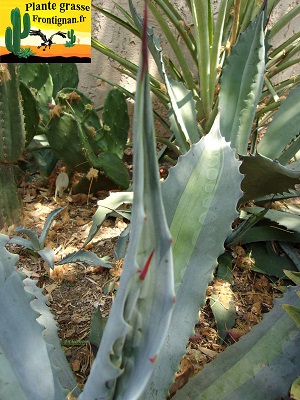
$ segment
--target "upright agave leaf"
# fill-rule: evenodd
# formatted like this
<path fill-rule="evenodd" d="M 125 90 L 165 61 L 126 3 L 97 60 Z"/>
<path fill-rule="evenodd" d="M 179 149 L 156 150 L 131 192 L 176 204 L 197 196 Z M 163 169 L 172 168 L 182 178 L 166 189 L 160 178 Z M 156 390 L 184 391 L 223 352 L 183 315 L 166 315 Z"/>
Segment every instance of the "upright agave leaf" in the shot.
<path fill-rule="evenodd" d="M 173 267 L 171 247 L 171 238 L 166 220 L 161 196 L 155 144 L 147 60 L 146 23 L 143 32 L 142 59 L 137 80 L 136 103 L 134 126 L 134 196 L 131 223 L 131 236 L 118 291 L 104 332 L 99 350 L 83 393 L 79 398 L 81 400 L 100 399 L 137 399 L 143 390 L 151 375 L 157 358 L 167 332 L 174 302 L 173 273 Z M 145 22 L 147 19 L 147 11 L 145 11 Z"/>
<path fill-rule="evenodd" d="M 193 331 L 198 315 L 199 308 L 204 305 L 207 286 L 212 279 L 218 256 L 224 252 L 224 241 L 231 232 L 231 224 L 237 215 L 236 206 L 239 198 L 242 194 L 240 187 L 242 176 L 239 172 L 240 163 L 235 157 L 235 152 L 220 134 L 218 117 L 210 132 L 196 144 L 184 155 L 180 157 L 176 166 L 172 168 L 168 177 L 162 186 L 163 199 L 167 215 L 167 219 L 173 239 L 174 277 L 176 288 L 176 300 L 167 336 L 152 377 L 139 400 L 151 400 L 164 399 L 173 380 L 174 374 L 177 370 L 181 357 L 185 352 L 187 342 Z"/>
<path fill-rule="evenodd" d="M 176 81 L 168 76 L 165 65 L 162 50 L 160 43 L 159 37 L 155 35 L 152 27 L 147 27 L 148 47 L 156 63 L 161 76 L 167 89 L 170 101 L 168 105 L 169 109 L 168 114 L 171 126 L 171 130 L 174 135 L 182 153 L 186 153 L 191 145 L 199 140 L 196 111 L 196 104 L 191 92 L 193 91 L 186 89 L 182 82 Z M 129 4 L 133 19 L 138 29 L 142 30 L 142 21 L 131 1 L 129 0 Z"/>
<path fill-rule="evenodd" d="M 220 96 L 220 123 L 221 131 L 227 141 L 230 141 L 232 146 L 237 149 L 238 154 L 246 154 L 253 121 L 257 105 L 260 98 L 262 89 L 265 69 L 265 55 L 264 32 L 263 28 L 264 20 L 264 12 L 261 12 L 250 25 L 245 32 L 241 34 L 238 42 L 232 49 L 231 55 L 227 59 L 222 74 Z"/>
<path fill-rule="evenodd" d="M 60 385 L 57 380 L 57 376 L 52 369 L 48 354 L 48 348 L 43 336 L 43 328 L 37 321 L 39 314 L 31 308 L 30 302 L 34 299 L 33 295 L 26 293 L 22 279 L 15 268 L 15 264 L 19 256 L 9 253 L 4 247 L 9 241 L 8 237 L 4 235 L 0 235 L 0 351 L 0 398 L 4 400 L 16 399 L 25 400 L 29 399 L 34 400 L 61 400 L 65 399 L 67 393 Z"/>
<path fill-rule="evenodd" d="M 258 152 L 263 155 L 271 159 L 278 159 L 281 164 L 287 163 L 296 154 L 300 147 L 299 142 L 293 152 L 286 159 L 285 155 L 289 146 L 292 146 L 299 133 L 300 115 L 300 110 L 299 106 L 300 98 L 300 85 L 296 88 L 292 89 L 289 95 L 282 103 L 269 126 L 258 147 Z"/>

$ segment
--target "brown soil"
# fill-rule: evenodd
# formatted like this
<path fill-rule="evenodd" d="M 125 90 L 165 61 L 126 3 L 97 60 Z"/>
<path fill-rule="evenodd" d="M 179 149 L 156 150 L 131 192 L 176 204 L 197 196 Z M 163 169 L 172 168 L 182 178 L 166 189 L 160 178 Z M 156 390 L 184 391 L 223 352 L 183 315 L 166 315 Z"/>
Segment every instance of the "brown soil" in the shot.
<path fill-rule="evenodd" d="M 79 385 L 83 386 L 88 376 L 94 356 L 88 340 L 91 316 L 99 306 L 103 316 L 108 316 L 114 295 L 109 284 L 116 281 L 121 273 L 121 263 L 114 264 L 114 268 L 91 267 L 81 264 L 70 264 L 55 267 L 54 271 L 50 271 L 41 258 L 34 256 L 19 246 L 11 246 L 10 250 L 21 255 L 18 267 L 38 281 L 48 299 L 48 303 L 57 319 L 59 334 L 67 357 L 76 376 Z M 253 272 L 247 256 L 241 247 L 231 250 L 234 258 L 232 287 L 226 281 L 214 280 L 207 290 L 208 297 L 212 292 L 217 292 L 224 307 L 233 298 L 237 313 L 237 319 L 234 328 L 230 330 L 225 342 L 220 341 L 212 312 L 208 303 L 199 313 L 199 320 L 195 328 L 195 334 L 191 337 L 187 347 L 187 351 L 181 362 L 181 368 L 171 389 L 171 394 L 185 384 L 189 378 L 200 370 L 220 352 L 250 330 L 252 326 L 260 321 L 264 312 L 268 312 L 272 308 L 274 295 L 271 283 L 267 277 Z M 72 196 L 65 194 L 63 198 L 55 201 L 53 197 L 53 189 L 48 189 L 40 185 L 25 185 L 22 189 L 24 209 L 24 227 L 41 231 L 48 213 L 59 206 L 68 206 L 56 219 L 49 232 L 46 245 L 54 249 L 56 262 L 66 255 L 81 248 L 88 234 L 92 221 L 92 217 L 97 208 L 97 200 L 106 197 L 109 193 L 103 192 L 94 197 L 87 199 L 87 195 L 76 195 Z M 107 256 L 113 257 L 113 250 L 119 235 L 126 226 L 127 221 L 120 219 L 108 219 L 88 247 L 100 257 Z M 8 231 L 2 232 L 12 234 L 14 227 L 10 227 Z"/>

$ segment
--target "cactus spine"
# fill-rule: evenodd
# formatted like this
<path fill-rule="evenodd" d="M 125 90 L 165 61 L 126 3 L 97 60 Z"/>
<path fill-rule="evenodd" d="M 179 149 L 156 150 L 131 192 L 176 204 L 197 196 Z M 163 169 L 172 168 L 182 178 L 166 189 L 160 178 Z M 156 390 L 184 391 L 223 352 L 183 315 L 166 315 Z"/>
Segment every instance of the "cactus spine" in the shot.
<path fill-rule="evenodd" d="M 28 13 L 25 13 L 23 17 L 23 31 L 21 31 L 21 17 L 19 8 L 16 8 L 11 11 L 11 18 L 12 28 L 7 26 L 5 34 L 5 41 L 6 47 L 9 51 L 14 53 L 16 56 L 20 52 L 20 48 L 21 40 L 25 38 L 29 35 L 30 27 L 30 17 Z"/>
<path fill-rule="evenodd" d="M 14 174 L 14 170 L 17 162 L 21 155 L 24 148 L 25 140 L 25 135 L 23 115 L 20 98 L 18 79 L 15 64 L 2 64 L 0 71 L 0 178 L 0 188 L 1 192 L 0 201 L 0 228 L 4 226 L 8 226 L 15 223 L 19 223 L 21 218 L 21 202 L 19 196 Z"/>

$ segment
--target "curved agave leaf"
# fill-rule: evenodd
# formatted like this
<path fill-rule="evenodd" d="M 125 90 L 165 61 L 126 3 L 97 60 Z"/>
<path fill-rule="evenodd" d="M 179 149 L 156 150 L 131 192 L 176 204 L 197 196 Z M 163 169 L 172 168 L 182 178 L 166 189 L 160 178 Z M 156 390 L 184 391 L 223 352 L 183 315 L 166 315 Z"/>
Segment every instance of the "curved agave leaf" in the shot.
<path fill-rule="evenodd" d="M 14 244 L 18 245 L 23 246 L 28 249 L 33 250 L 34 250 L 34 248 L 32 243 L 33 242 L 29 240 L 22 237 L 16 236 L 12 236 L 9 241 L 10 244 Z M 38 245 L 38 238 L 36 234 L 36 240 L 35 244 Z M 31 231 L 29 231 L 32 233 L 35 233 Z"/>
<path fill-rule="evenodd" d="M 167 332 L 174 302 L 173 266 L 171 246 L 171 239 L 162 202 L 157 162 L 148 70 L 146 35 L 146 22 L 143 34 L 142 60 L 137 81 L 138 83 L 136 94 L 134 124 L 134 174 L 133 178 L 134 194 L 131 223 L 131 232 L 127 255 L 125 259 L 119 288 L 109 316 L 97 355 L 83 393 L 78 399 L 87 400 L 99 398 L 108 399 L 116 398 L 132 400 L 137 399 L 143 390 L 153 371 L 154 366 Z"/>
<path fill-rule="evenodd" d="M 117 211 L 115 210 L 123 204 L 132 204 L 133 198 L 133 192 L 112 192 L 109 196 L 103 200 L 99 200 L 97 203 L 99 207 L 93 216 L 93 221 L 92 226 L 89 232 L 89 234 L 83 246 L 84 247 L 91 241 L 96 234 L 100 228 L 102 224 L 109 214 Z"/>
<path fill-rule="evenodd" d="M 283 166 L 279 163 L 259 154 L 255 154 L 255 156 L 242 156 L 241 158 L 243 162 L 240 169 L 241 173 L 245 174 L 242 184 L 242 189 L 245 193 L 240 201 L 241 204 L 254 199 L 270 194 L 277 194 L 287 192 L 295 187 L 298 182 L 299 184 L 300 172 L 294 171 Z"/>
<path fill-rule="evenodd" d="M 89 251 L 84 250 L 80 250 L 69 254 L 63 258 L 60 262 L 57 263 L 57 265 L 61 265 L 69 263 L 75 263 L 79 262 L 86 263 L 89 265 L 94 266 L 101 266 L 107 268 L 112 268 L 112 264 L 100 258 L 94 253 Z"/>
<path fill-rule="evenodd" d="M 36 320 L 39 315 L 32 309 L 30 303 L 35 298 L 24 290 L 24 284 L 19 274 L 14 267 L 19 257 L 10 253 L 4 247 L 9 241 L 8 237 L 4 235 L 0 235 L 0 250 L 1 254 L 0 263 L 0 378 L 1 382 L 0 387 L 0 398 L 4 400 L 18 399 L 47 400 L 62 400 L 66 398 L 66 393 L 59 385 L 55 385 L 55 380 L 48 354 L 46 343 L 43 337 L 43 328 Z"/>
<path fill-rule="evenodd" d="M 266 157 L 273 159 L 278 159 L 281 163 L 286 151 L 286 147 L 299 135 L 300 115 L 300 110 L 299 106 L 300 102 L 300 86 L 291 90 L 289 95 L 281 104 L 273 119 L 258 146 L 258 152 Z M 294 148 L 294 154 L 292 154 L 290 158 L 295 154 L 296 154 L 300 147 L 298 142 L 298 148 Z M 284 160 L 286 164 L 290 160 Z"/>
<path fill-rule="evenodd" d="M 299 306 L 300 302 L 296 292 L 299 287 L 290 287 L 286 295 L 281 299 L 275 300 L 274 308 L 264 316 L 263 321 L 256 326 L 236 343 L 228 348 L 214 360 L 205 366 L 204 370 L 188 382 L 172 399 L 177 400 L 184 400 L 188 399 L 199 400 L 209 399 L 234 400 L 251 400 L 255 398 L 270 400 L 281 397 L 286 398 L 291 385 L 298 376 L 300 365 L 300 329 L 282 308 L 285 303 L 294 306 Z"/>
<path fill-rule="evenodd" d="M 277 228 L 273 226 L 274 224 L 272 226 L 266 225 L 259 226 L 255 226 L 245 233 L 241 239 L 240 244 L 244 244 L 256 242 L 276 241 L 285 242 L 298 243 L 300 240 L 300 234 L 287 231 L 281 229 L 277 229 Z"/>
<path fill-rule="evenodd" d="M 244 236 L 253 226 L 257 224 L 257 222 L 261 220 L 267 212 L 269 208 L 263 208 L 260 212 L 252 215 L 248 218 L 239 224 L 237 228 L 227 237 L 225 243 L 225 247 L 230 247 L 239 244 Z M 240 218 L 242 218 L 241 215 L 240 213 Z"/>
<path fill-rule="evenodd" d="M 34 250 L 35 251 L 39 250 L 42 248 L 40 244 L 38 236 L 36 231 L 32 231 L 29 229 L 22 226 L 20 226 L 15 229 L 15 232 L 20 233 L 27 235 L 30 240 L 29 241 L 29 246 L 26 245 L 27 241 L 28 240 L 20 238 L 16 241 L 14 237 L 11 238 L 11 243 L 15 244 L 19 244 Z"/>
<path fill-rule="evenodd" d="M 36 281 L 26 278 L 23 282 L 25 291 L 34 296 L 34 300 L 30 304 L 34 311 L 39 314 L 37 320 L 40 325 L 44 327 L 43 336 L 47 344 L 47 349 L 53 373 L 55 383 L 55 387 L 61 387 L 70 392 L 75 396 L 77 396 L 81 393 L 69 363 L 61 346 L 57 331 L 57 324 L 52 313 L 46 303 L 48 300 L 43 294 L 41 289 L 36 286 Z"/>
<path fill-rule="evenodd" d="M 242 177 L 239 171 L 240 164 L 235 157 L 235 152 L 220 134 L 219 127 L 219 120 L 217 119 L 210 133 L 203 138 L 196 144 L 192 146 L 188 153 L 180 157 L 176 166 L 170 170 L 170 174 L 162 186 L 163 199 L 168 221 L 173 239 L 174 273 L 176 289 L 176 301 L 167 337 L 162 350 L 161 357 L 157 360 L 153 376 L 139 400 L 155 400 L 165 398 L 167 392 L 182 356 L 189 338 L 193 333 L 193 329 L 196 322 L 199 309 L 204 304 L 207 285 L 212 279 L 218 256 L 224 252 L 223 243 L 231 231 L 231 224 L 237 215 L 236 204 L 241 195 L 240 184 Z"/>
<path fill-rule="evenodd" d="M 263 85 L 265 66 L 265 52 L 263 22 L 264 24 L 264 12 L 260 12 L 256 18 L 241 35 L 237 43 L 232 49 L 231 55 L 227 58 L 222 73 L 220 95 L 220 129 L 226 140 L 231 142 L 232 147 L 237 149 L 238 154 L 247 154 L 248 143 L 256 108 L 260 98 Z"/>
<path fill-rule="evenodd" d="M 40 236 L 39 241 L 41 247 L 40 248 L 41 250 L 44 246 L 44 245 L 47 235 L 52 223 L 53 223 L 55 217 L 67 207 L 65 205 L 64 207 L 60 207 L 56 209 L 51 211 L 48 215 L 45 222 L 42 232 Z"/>
<path fill-rule="evenodd" d="M 300 216 L 286 211 L 282 211 L 270 209 L 264 215 L 264 217 L 280 225 L 285 227 L 289 230 L 296 231 L 294 232 L 300 233 Z M 243 210 L 252 214 L 256 214 L 265 210 L 264 208 L 260 207 L 253 206 L 251 207 L 246 208 Z"/>

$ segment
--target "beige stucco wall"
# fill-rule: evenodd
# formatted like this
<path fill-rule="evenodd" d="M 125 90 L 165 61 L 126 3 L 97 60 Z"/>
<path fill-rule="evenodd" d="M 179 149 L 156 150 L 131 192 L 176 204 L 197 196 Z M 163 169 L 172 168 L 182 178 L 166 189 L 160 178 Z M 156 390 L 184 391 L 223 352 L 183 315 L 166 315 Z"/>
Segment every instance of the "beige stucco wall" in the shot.
<path fill-rule="evenodd" d="M 109 85 L 102 83 L 100 79 L 95 78 L 93 75 L 102 76 L 120 84 L 130 90 L 134 90 L 135 82 L 113 68 L 116 63 L 109 61 L 107 57 L 92 48 L 92 60 L 91 64 L 79 64 L 80 81 L 79 88 L 85 93 L 90 96 L 96 105 L 102 104 L 106 93 L 109 89 Z M 140 41 L 133 35 L 98 12 L 93 10 L 93 37 L 98 39 L 117 53 L 122 55 L 132 61 L 137 63 L 139 59 L 140 49 Z M 273 12 L 272 21 L 274 21 L 280 16 L 286 13 L 290 8 L 295 6 L 300 1 L 282 0 Z M 288 25 L 288 32 L 286 29 L 276 36 L 276 42 L 281 43 L 286 37 L 299 30 L 300 24 L 300 16 L 298 16 Z M 111 0 L 94 0 L 93 4 L 118 14 L 118 11 Z M 184 8 L 185 0 L 176 0 L 171 2 L 186 16 L 188 22 L 189 20 L 188 11 Z M 139 13 L 142 14 L 144 0 L 134 0 L 134 3 Z M 119 0 L 118 4 L 128 10 L 128 0 Z M 153 61 L 150 65 L 150 69 L 152 73 L 156 74 L 156 68 Z M 161 35 L 161 44 L 164 50 L 167 49 L 167 44 Z M 215 10 L 220 0 L 212 0 Z M 150 25 L 156 26 L 155 22 L 150 14 Z M 294 67 L 290 74 L 300 70 L 298 65 L 298 70 Z M 159 28 L 156 27 L 155 32 L 159 32 Z"/>

